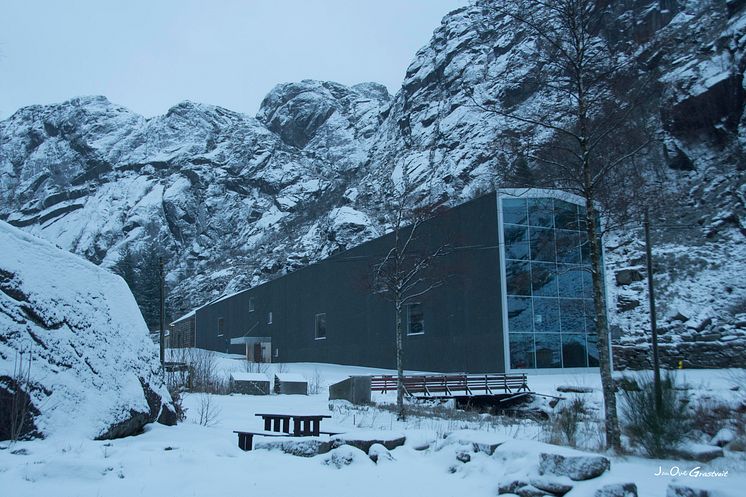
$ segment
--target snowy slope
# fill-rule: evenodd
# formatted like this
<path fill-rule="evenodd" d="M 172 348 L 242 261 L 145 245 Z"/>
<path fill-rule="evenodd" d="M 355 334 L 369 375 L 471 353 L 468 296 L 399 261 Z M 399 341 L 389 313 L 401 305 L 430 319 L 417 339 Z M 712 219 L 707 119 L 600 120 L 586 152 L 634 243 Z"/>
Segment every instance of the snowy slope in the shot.
<path fill-rule="evenodd" d="M 32 403 L 37 414 L 33 421 L 37 432 L 48 437 L 110 438 L 135 433 L 145 424 L 160 418 L 168 422 L 170 397 L 160 377 L 157 350 L 150 338 L 136 303 L 123 280 L 79 257 L 59 249 L 4 222 L 0 222 L 0 378 L 0 391 L 15 391 L 14 386 L 8 384 L 23 352 L 24 368 L 29 374 Z M 0 419 L 4 431 L 9 419 Z M 5 416 L 8 410 L 0 409 Z"/>
<path fill-rule="evenodd" d="M 351 86 L 311 80 L 277 85 L 265 98 L 255 118 L 213 106 L 189 102 L 179 103 L 162 116 L 146 119 L 100 97 L 80 97 L 57 105 L 25 107 L 0 124 L 0 218 L 109 268 L 121 257 L 125 245 L 137 253 L 153 241 L 168 252 L 169 305 L 175 317 L 214 298 L 265 281 L 383 233 L 388 221 L 380 202 L 384 191 L 405 172 L 430 197 L 454 205 L 500 185 L 506 171 L 514 166 L 516 151 L 507 136 L 519 136 L 539 142 L 550 138 L 474 106 L 470 94 L 493 99 L 495 104 L 526 113 L 552 105 L 534 84 L 541 69 L 530 56 L 531 41 L 516 23 L 490 16 L 491 0 L 478 0 L 447 15 L 433 33 L 432 41 L 415 54 L 399 92 L 392 98 L 380 84 L 368 83 Z M 671 199 L 664 207 L 666 222 L 686 229 L 653 228 L 661 259 L 662 323 L 674 336 L 689 333 L 676 317 L 678 308 L 691 308 L 714 296 L 706 340 L 735 336 L 740 344 L 746 327 L 746 286 L 733 267 L 746 233 L 744 77 L 746 41 L 746 9 L 743 2 L 676 0 L 601 2 L 611 10 L 605 35 L 646 66 L 656 79 L 642 113 L 662 139 L 646 159 L 662 164 Z M 645 286 L 638 281 L 617 285 L 615 272 L 640 267 L 640 230 L 615 234 L 607 249 L 612 320 L 634 348 L 646 340 Z M 707 285 L 698 281 L 696 268 L 707 269 Z"/>

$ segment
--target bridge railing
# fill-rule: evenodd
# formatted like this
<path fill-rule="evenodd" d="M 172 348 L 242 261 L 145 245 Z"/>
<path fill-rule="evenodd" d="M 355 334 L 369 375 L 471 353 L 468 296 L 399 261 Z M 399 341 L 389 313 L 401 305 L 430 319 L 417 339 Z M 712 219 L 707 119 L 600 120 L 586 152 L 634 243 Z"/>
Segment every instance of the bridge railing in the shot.
<path fill-rule="evenodd" d="M 530 391 L 525 373 L 493 373 L 489 374 L 454 374 L 432 375 L 405 375 L 403 379 L 404 388 L 407 394 L 413 396 L 429 396 L 440 397 L 505 394 L 517 393 Z M 371 377 L 371 390 L 384 393 L 397 390 L 398 382 L 396 375 L 376 375 Z"/>

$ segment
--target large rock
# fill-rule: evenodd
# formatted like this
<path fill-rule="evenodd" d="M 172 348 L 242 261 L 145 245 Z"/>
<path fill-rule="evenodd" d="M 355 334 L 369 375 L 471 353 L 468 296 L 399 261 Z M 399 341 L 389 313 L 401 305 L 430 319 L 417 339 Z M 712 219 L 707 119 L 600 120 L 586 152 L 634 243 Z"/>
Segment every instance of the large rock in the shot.
<path fill-rule="evenodd" d="M 632 483 L 618 483 L 616 484 L 612 484 L 606 485 L 596 490 L 593 497 L 638 497 L 636 484 Z"/>
<path fill-rule="evenodd" d="M 532 485 L 526 485 L 518 488 L 513 492 L 520 497 L 544 497 L 548 494 L 543 490 L 539 489 Z"/>
<path fill-rule="evenodd" d="M 674 455 L 680 458 L 687 460 L 703 462 L 707 462 L 719 457 L 723 457 L 724 453 L 721 447 L 703 444 L 693 443 L 687 443 L 680 446 L 674 450 Z"/>
<path fill-rule="evenodd" d="M 0 221 L 0 369 L 5 375 L 0 378 L 0 438 L 8 438 L 12 411 L 7 404 L 15 398 L 30 402 L 27 426 L 20 432 L 29 436 L 58 436 L 68 438 L 79 436 L 102 439 L 138 434 L 146 424 L 159 420 L 172 424 L 176 419 L 170 397 L 161 378 L 157 349 L 149 337 L 147 328 L 129 289 L 122 279 L 78 257 Z M 22 377 L 13 374 L 22 358 L 24 370 Z"/>
<path fill-rule="evenodd" d="M 354 463 L 363 464 L 374 464 L 363 451 L 355 447 L 345 445 L 331 450 L 323 459 L 323 464 L 334 467 L 339 468 L 350 465 Z"/>
<path fill-rule="evenodd" d="M 709 485 L 703 481 L 698 483 L 691 483 L 673 482 L 668 485 L 666 492 L 666 497 L 734 497 L 742 495 L 741 489 L 736 488 L 732 485 L 728 486 L 718 485 Z M 728 476 L 726 470 L 725 474 L 718 475 L 723 478 Z M 707 484 L 707 488 L 702 487 Z"/>
<path fill-rule="evenodd" d="M 383 461 L 393 461 L 394 457 L 387 448 L 380 444 L 373 444 L 368 451 L 368 455 L 371 460 L 372 461 L 377 464 Z"/>
<path fill-rule="evenodd" d="M 675 483 L 671 483 L 667 488 L 666 493 L 666 497 L 711 497 L 710 492 L 704 489 L 697 488 L 693 488 L 682 484 Z"/>
<path fill-rule="evenodd" d="M 641 281 L 644 279 L 644 275 L 639 269 L 633 268 L 627 268 L 619 270 L 615 274 L 615 278 L 617 286 L 625 286 L 629 285 L 634 282 Z"/>
<path fill-rule="evenodd" d="M 569 481 L 565 481 L 565 479 L 559 478 L 536 477 L 530 479 L 531 485 L 544 491 L 560 497 L 572 490 L 573 486 Z"/>
<path fill-rule="evenodd" d="M 445 439 L 438 441 L 437 446 L 439 449 L 452 444 L 460 445 L 475 453 L 482 453 L 491 456 L 501 444 L 505 442 L 505 437 L 497 436 L 493 433 L 488 433 L 471 430 L 458 430 L 447 435 Z"/>
<path fill-rule="evenodd" d="M 518 495 L 522 497 L 532 497 L 548 495 L 552 495 L 560 497 L 572 490 L 573 486 L 567 477 L 555 477 L 539 476 L 541 477 L 521 478 L 510 480 L 506 480 L 499 484 L 498 489 L 498 494 L 511 494 Z"/>
<path fill-rule="evenodd" d="M 541 453 L 540 456 L 539 473 L 542 475 L 547 474 L 552 474 L 562 476 L 566 476 L 573 480 L 578 481 L 586 480 L 598 477 L 610 468 L 610 462 L 608 458 L 601 456 L 586 455 L 580 456 L 565 456 L 557 454 Z"/>
<path fill-rule="evenodd" d="M 371 102 L 375 102 L 375 108 L 388 101 L 390 97 L 385 87 L 375 83 L 368 83 L 347 87 L 338 83 L 312 80 L 304 80 L 300 82 L 286 83 L 275 86 L 261 103 L 257 118 L 271 130 L 279 135 L 285 143 L 303 150 L 314 138 L 321 139 L 326 143 L 352 141 L 357 133 L 348 133 L 351 128 L 364 136 L 371 135 L 378 123 L 371 125 L 360 119 L 371 106 Z M 368 118 L 378 119 L 377 113 Z"/>
<path fill-rule="evenodd" d="M 515 494 L 516 489 L 529 485 L 528 481 L 521 479 L 515 479 L 502 482 L 498 485 L 498 494 Z"/>

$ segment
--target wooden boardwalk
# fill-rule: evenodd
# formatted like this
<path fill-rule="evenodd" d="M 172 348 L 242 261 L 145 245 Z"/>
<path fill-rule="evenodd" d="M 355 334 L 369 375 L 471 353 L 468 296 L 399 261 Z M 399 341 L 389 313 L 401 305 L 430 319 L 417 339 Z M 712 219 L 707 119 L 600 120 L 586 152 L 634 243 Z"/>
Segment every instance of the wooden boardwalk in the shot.
<path fill-rule="evenodd" d="M 530 392 L 527 382 L 527 374 L 519 373 L 492 373 L 490 374 L 455 374 L 433 375 L 405 375 L 403 381 L 406 394 L 411 397 L 426 398 L 456 398 L 478 396 L 495 396 L 512 395 L 517 393 Z M 377 375 L 371 377 L 371 390 L 384 393 L 396 391 L 398 383 L 396 375 Z"/>

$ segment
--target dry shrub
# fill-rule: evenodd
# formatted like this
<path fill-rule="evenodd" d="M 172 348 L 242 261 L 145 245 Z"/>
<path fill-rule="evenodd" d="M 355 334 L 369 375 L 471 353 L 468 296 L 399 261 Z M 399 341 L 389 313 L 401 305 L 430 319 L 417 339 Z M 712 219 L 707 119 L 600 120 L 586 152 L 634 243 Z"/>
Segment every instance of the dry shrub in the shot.
<path fill-rule="evenodd" d="M 735 414 L 733 408 L 728 404 L 720 400 L 714 399 L 702 399 L 693 406 L 692 415 L 696 423 L 696 430 L 700 431 L 709 437 L 713 437 L 722 429 L 730 426 Z"/>
<path fill-rule="evenodd" d="M 197 422 L 199 425 L 208 427 L 216 424 L 221 413 L 221 409 L 215 404 L 212 393 L 199 393 L 199 402 L 197 414 Z"/>
<path fill-rule="evenodd" d="M 627 380 L 637 388 L 621 389 L 622 411 L 624 418 L 624 431 L 634 446 L 641 447 L 648 456 L 655 458 L 663 458 L 668 455 L 682 443 L 690 434 L 692 430 L 692 422 L 687 406 L 689 399 L 685 390 L 677 388 L 674 375 L 669 373 L 661 380 L 662 392 L 662 400 L 660 412 L 656 411 L 655 400 L 655 389 L 652 375 L 645 375 Z"/>
<path fill-rule="evenodd" d="M 584 396 L 577 395 L 567 399 L 560 400 L 555 409 L 549 415 L 548 419 L 542 421 L 542 437 L 546 442 L 557 445 L 583 448 L 589 450 L 597 450 L 603 448 L 604 444 L 602 424 Z"/>
<path fill-rule="evenodd" d="M 320 393 L 323 387 L 323 380 L 320 372 L 318 368 L 315 368 L 313 374 L 310 379 L 307 377 L 308 385 L 308 393 L 314 395 Z"/>
<path fill-rule="evenodd" d="M 220 374 L 217 363 L 217 355 L 212 351 L 192 348 L 190 349 L 179 349 L 172 354 L 171 359 L 187 366 L 185 370 L 176 372 L 169 376 L 168 384 L 184 388 L 192 392 L 202 392 L 216 394 L 229 394 L 229 386 L 225 377 Z"/>

